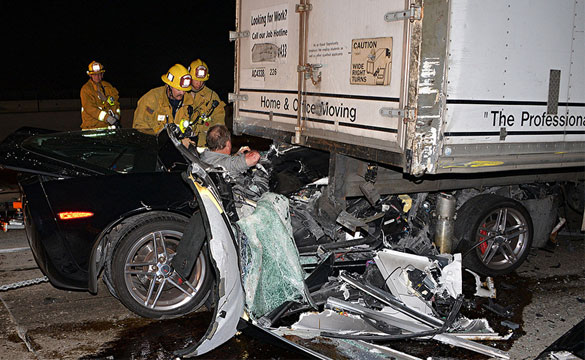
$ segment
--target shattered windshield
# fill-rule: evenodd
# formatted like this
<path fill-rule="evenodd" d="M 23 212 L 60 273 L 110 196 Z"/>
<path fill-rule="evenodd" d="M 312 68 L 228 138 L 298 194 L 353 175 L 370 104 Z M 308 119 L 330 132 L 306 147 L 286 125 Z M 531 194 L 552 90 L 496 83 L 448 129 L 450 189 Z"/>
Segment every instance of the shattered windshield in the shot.
<path fill-rule="evenodd" d="M 267 192 L 261 197 L 253 214 L 246 217 L 237 222 L 242 232 L 241 258 L 242 266 L 242 281 L 246 290 L 246 305 L 252 318 L 259 318 L 271 311 L 286 301 L 296 301 L 305 300 L 304 276 L 299 259 L 299 253 L 295 246 L 290 222 L 289 203 L 284 196 Z"/>
<path fill-rule="evenodd" d="M 41 155 L 83 167 L 89 167 L 121 173 L 155 172 L 157 167 L 157 145 L 155 137 L 141 133 L 132 129 L 81 131 L 62 133 L 44 134 L 29 138 L 22 143 L 23 148 Z"/>

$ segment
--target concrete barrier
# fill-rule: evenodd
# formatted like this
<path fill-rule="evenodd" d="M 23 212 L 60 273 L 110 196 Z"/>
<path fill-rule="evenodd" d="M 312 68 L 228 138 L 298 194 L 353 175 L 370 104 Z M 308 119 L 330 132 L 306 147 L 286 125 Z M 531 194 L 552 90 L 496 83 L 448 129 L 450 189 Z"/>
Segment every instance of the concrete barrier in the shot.
<path fill-rule="evenodd" d="M 0 141 L 4 140 L 7 136 L 19 128 L 24 127 L 37 127 L 60 131 L 69 131 L 80 130 L 81 120 L 80 108 L 73 111 L 64 111 L 36 112 L 18 112 L 4 113 L 0 112 Z M 122 128 L 131 128 L 134 112 L 134 108 L 122 109 L 121 116 Z"/>
<path fill-rule="evenodd" d="M 56 99 L 52 100 L 24 100 L 4 101 L 0 101 L 0 114 L 15 113 L 48 112 L 71 111 L 80 111 L 81 107 L 81 103 L 80 99 Z M 120 98 L 120 104 L 122 109 L 134 109 L 138 100 L 137 98 Z"/>
<path fill-rule="evenodd" d="M 60 131 L 72 131 L 80 129 L 81 121 L 81 109 L 80 100 L 70 99 L 72 100 L 41 100 L 37 101 L 33 100 L 21 101 L 0 101 L 0 141 L 4 140 L 7 136 L 16 130 L 21 127 L 37 127 Z M 137 100 L 136 98 L 120 98 L 122 111 L 121 112 L 121 123 L 123 128 L 131 128 Z M 232 127 L 232 107 L 229 103 L 226 109 L 226 125 L 231 131 Z"/>

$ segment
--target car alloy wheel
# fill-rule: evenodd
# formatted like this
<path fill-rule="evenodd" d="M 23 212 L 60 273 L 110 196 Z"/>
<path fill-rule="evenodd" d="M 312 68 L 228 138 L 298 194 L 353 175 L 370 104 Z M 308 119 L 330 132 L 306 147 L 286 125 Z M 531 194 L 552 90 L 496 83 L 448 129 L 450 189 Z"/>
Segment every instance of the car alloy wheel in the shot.
<path fill-rule="evenodd" d="M 505 207 L 494 209 L 494 210 L 483 219 L 481 226 L 477 229 L 476 240 L 477 245 L 475 249 L 478 257 L 486 267 L 494 269 L 504 269 L 516 263 L 520 255 L 526 250 L 528 231 L 525 218 L 519 211 L 513 208 Z"/>
<path fill-rule="evenodd" d="M 154 213 L 126 222 L 126 229 L 115 247 L 111 263 L 111 277 L 116 296 L 126 307 L 141 316 L 156 319 L 182 316 L 199 308 L 207 298 L 213 279 L 206 246 L 201 251 L 191 273 L 186 278 L 182 278 L 174 271 L 170 265 L 183 234 L 188 219 L 174 214 Z"/>
<path fill-rule="evenodd" d="M 532 245 L 533 229 L 531 217 L 523 205 L 512 199 L 492 194 L 484 194 L 472 198 L 457 210 L 457 217 L 455 227 L 455 237 L 460 240 L 457 250 L 463 253 L 464 266 L 485 275 L 500 275 L 508 273 L 518 268 L 526 258 Z"/>
<path fill-rule="evenodd" d="M 135 300 L 148 308 L 160 311 L 174 310 L 188 303 L 200 290 L 203 284 L 202 279 L 206 276 L 207 266 L 203 254 L 200 254 L 190 278 L 183 281 L 171 270 L 170 261 L 175 253 L 176 248 L 182 235 L 179 231 L 163 230 L 147 234 L 137 241 L 127 254 L 125 262 L 124 273 L 126 288 Z"/>

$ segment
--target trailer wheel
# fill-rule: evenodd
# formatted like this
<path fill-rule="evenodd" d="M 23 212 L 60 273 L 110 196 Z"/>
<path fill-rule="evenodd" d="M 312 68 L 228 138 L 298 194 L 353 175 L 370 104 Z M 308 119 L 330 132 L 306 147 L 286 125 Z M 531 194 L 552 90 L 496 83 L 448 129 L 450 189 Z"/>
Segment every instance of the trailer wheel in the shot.
<path fill-rule="evenodd" d="M 457 219 L 455 225 L 455 237 L 460 240 L 456 250 L 463 253 L 463 262 L 464 266 L 484 275 L 501 275 L 509 273 L 518 268 L 527 257 L 532 245 L 533 235 L 533 226 L 531 218 L 525 207 L 513 199 L 491 194 L 484 194 L 475 197 L 466 202 L 457 212 Z"/>

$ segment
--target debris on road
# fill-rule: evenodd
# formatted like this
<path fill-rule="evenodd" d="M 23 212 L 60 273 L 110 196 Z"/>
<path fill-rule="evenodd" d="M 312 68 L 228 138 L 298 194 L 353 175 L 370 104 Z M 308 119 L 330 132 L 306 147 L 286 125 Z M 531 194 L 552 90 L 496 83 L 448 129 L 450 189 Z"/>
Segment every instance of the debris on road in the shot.
<path fill-rule="evenodd" d="M 502 321 L 501 320 L 501 324 L 513 330 L 515 330 L 519 328 L 520 326 L 519 324 L 506 320 Z"/>
<path fill-rule="evenodd" d="M 485 297 L 492 298 L 496 298 L 496 292 L 494 283 L 492 277 L 487 277 L 485 282 L 482 282 L 479 275 L 472 271 L 468 269 L 465 270 L 474 276 L 476 285 L 476 289 L 475 296 Z"/>
<path fill-rule="evenodd" d="M 231 320 L 239 312 L 245 324 L 275 341 L 279 339 L 291 346 L 284 335 L 309 337 L 318 342 L 330 339 L 358 342 L 376 355 L 394 353 L 390 347 L 380 347 L 376 343 L 408 339 L 431 339 L 450 346 L 459 347 L 489 356 L 505 359 L 510 358 L 504 351 L 479 343 L 474 340 L 500 340 L 510 338 L 495 333 L 485 319 L 468 319 L 459 312 L 463 303 L 461 254 L 434 254 L 423 256 L 390 249 L 375 250 L 363 273 L 335 269 L 334 265 L 339 255 L 333 251 L 323 251 L 310 255 L 320 260 L 306 279 L 302 271 L 303 255 L 295 244 L 289 202 L 286 197 L 268 192 L 257 198 L 254 212 L 236 223 L 237 242 L 239 246 L 242 288 L 232 295 L 224 290 L 215 312 L 217 322 L 212 322 L 203 341 L 176 354 L 187 356 L 203 354 L 235 334 L 237 325 Z M 358 217 L 348 212 L 336 218 L 336 222 L 351 232 L 367 229 L 370 219 L 383 219 L 384 215 L 372 214 L 368 217 Z M 235 261 L 220 257 L 233 264 L 228 276 L 234 279 L 240 275 Z M 488 284 L 490 298 L 495 294 L 493 281 L 489 277 Z M 308 348 L 306 353 L 312 357 L 324 358 Z M 296 344 L 295 349 L 302 351 L 303 346 Z M 243 289 L 244 303 L 240 304 Z M 210 217 L 211 209 L 204 210 Z M 312 235 L 310 230 L 303 237 Z"/>

